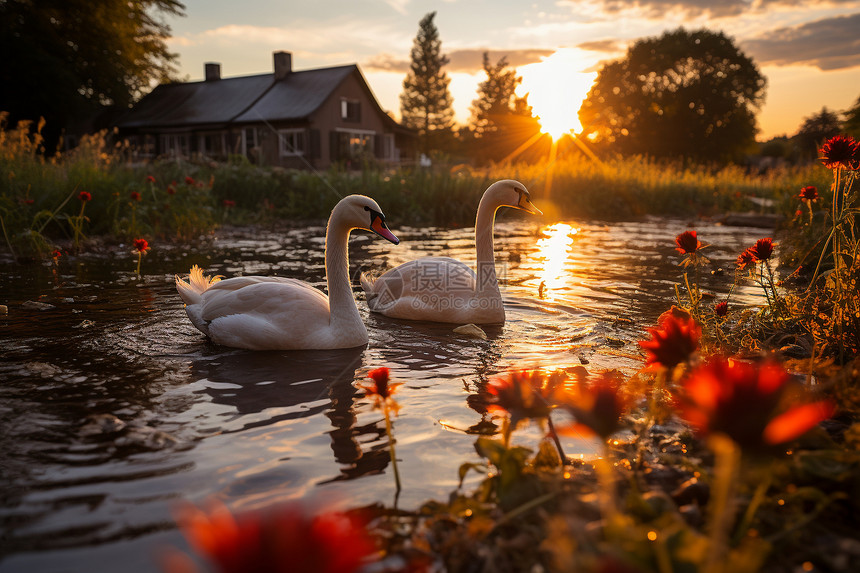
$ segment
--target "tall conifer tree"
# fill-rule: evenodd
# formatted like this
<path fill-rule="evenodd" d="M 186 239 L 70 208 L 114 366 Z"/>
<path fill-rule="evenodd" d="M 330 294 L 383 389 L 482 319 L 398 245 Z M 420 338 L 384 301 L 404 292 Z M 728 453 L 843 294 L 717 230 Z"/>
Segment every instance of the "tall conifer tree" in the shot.
<path fill-rule="evenodd" d="M 403 91 L 400 95 L 402 123 L 406 126 L 417 130 L 422 152 L 427 153 L 432 150 L 445 147 L 452 134 L 454 112 L 452 106 L 452 99 L 449 89 L 450 80 L 443 68 L 450 60 L 441 53 L 441 41 L 436 27 L 433 21 L 436 13 L 432 11 L 420 21 L 418 33 L 412 46 L 410 70 L 403 83 Z"/>

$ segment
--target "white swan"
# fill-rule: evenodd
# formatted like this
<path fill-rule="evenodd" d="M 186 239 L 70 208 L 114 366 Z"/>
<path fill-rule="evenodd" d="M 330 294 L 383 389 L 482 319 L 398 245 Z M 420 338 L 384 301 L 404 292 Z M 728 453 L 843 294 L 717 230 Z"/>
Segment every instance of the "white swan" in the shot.
<path fill-rule="evenodd" d="M 522 183 L 512 180 L 502 180 L 491 185 L 484 193 L 478 206 L 475 230 L 477 258 L 477 273 L 464 263 L 450 257 L 426 257 L 405 263 L 387 271 L 373 282 L 363 274 L 361 280 L 370 310 L 394 318 L 463 324 L 467 323 L 486 324 L 505 323 L 505 313 L 496 275 L 493 240 L 493 228 L 496 211 L 503 206 L 521 209 L 533 214 L 543 213 L 531 203 L 529 193 Z"/>
<path fill-rule="evenodd" d="M 358 228 L 372 231 L 394 244 L 400 243 L 387 227 L 381 209 L 373 199 L 359 195 L 351 195 L 341 200 L 332 210 L 326 231 L 325 264 L 329 296 L 301 281 L 289 278 L 252 276 L 227 279 L 204 277 L 201 269 L 195 265 L 191 270 L 188 282 L 176 275 L 176 286 L 189 318 L 196 328 L 220 345 L 255 350 L 317 349 L 353 348 L 368 343 L 368 333 L 359 313 L 350 285 L 347 253 L 348 239 L 351 230 Z"/>

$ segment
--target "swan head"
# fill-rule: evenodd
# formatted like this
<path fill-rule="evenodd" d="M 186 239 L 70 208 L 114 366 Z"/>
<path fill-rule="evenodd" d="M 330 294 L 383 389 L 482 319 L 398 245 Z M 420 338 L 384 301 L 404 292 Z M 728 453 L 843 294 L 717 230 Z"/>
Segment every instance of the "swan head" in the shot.
<path fill-rule="evenodd" d="M 529 192 L 523 184 L 515 180 L 500 180 L 493 184 L 486 190 L 484 195 L 492 200 L 500 206 L 506 206 L 522 210 L 535 215 L 541 215 L 543 214 L 531 201 Z"/>
<path fill-rule="evenodd" d="M 333 211 L 332 216 L 336 216 L 343 222 L 353 229 L 361 229 L 370 231 L 374 233 L 396 245 L 401 241 L 390 231 L 385 222 L 385 217 L 379 205 L 371 198 L 361 195 L 350 195 L 340 201 Z"/>

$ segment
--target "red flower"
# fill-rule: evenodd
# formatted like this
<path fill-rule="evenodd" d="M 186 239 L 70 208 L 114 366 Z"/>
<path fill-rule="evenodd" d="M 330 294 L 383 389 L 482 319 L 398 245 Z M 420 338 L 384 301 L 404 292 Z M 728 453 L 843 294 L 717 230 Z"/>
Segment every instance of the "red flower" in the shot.
<path fill-rule="evenodd" d="M 34 199 L 30 198 L 23 198 L 19 200 L 20 203 L 26 205 L 31 205 L 35 203 Z"/>
<path fill-rule="evenodd" d="M 821 161 L 827 168 L 834 169 L 842 166 L 849 169 L 856 169 L 860 160 L 860 145 L 853 137 L 844 135 L 836 135 L 823 144 L 819 151 Z"/>
<path fill-rule="evenodd" d="M 702 246 L 701 242 L 697 240 L 697 231 L 685 231 L 677 236 L 675 240 L 677 245 L 677 251 L 683 254 L 693 254 Z"/>
<path fill-rule="evenodd" d="M 715 315 L 722 318 L 726 316 L 728 312 L 728 305 L 727 301 L 721 301 L 715 305 L 714 309 Z"/>
<path fill-rule="evenodd" d="M 512 371 L 506 375 L 496 377 L 490 380 L 485 388 L 488 395 L 487 412 L 501 413 L 510 415 L 510 424 L 513 429 L 519 421 L 529 418 L 539 419 L 548 417 L 555 399 L 555 394 L 563 392 L 564 373 L 555 373 L 548 375 L 540 370 L 524 371 Z"/>
<path fill-rule="evenodd" d="M 651 340 L 638 342 L 640 346 L 648 352 L 647 364 L 657 364 L 669 369 L 673 368 L 679 364 L 688 361 L 691 356 L 698 348 L 698 342 L 702 331 L 691 316 L 677 316 L 673 314 L 666 314 L 660 322 L 659 328 L 652 328 L 647 330 L 652 336 Z"/>
<path fill-rule="evenodd" d="M 147 240 L 142 238 L 138 238 L 133 240 L 134 247 L 137 252 L 145 254 L 150 248 Z"/>
<path fill-rule="evenodd" d="M 224 206 L 224 207 L 229 208 L 234 207 L 236 206 L 236 202 L 232 200 L 224 199 L 222 202 Z"/>
<path fill-rule="evenodd" d="M 755 258 L 750 249 L 747 249 L 738 256 L 736 261 L 737 265 L 740 270 L 744 270 L 746 267 L 755 263 Z"/>
<path fill-rule="evenodd" d="M 559 430 L 564 433 L 579 432 L 583 431 L 595 434 L 604 440 L 620 428 L 620 419 L 627 407 L 627 401 L 620 390 L 621 383 L 618 377 L 609 373 L 605 373 L 589 384 L 579 383 L 574 390 L 567 392 L 561 400 L 561 405 L 571 413 L 577 422 L 573 425 Z"/>
<path fill-rule="evenodd" d="M 130 195 L 131 200 L 134 201 L 138 202 L 141 200 L 141 196 L 139 192 L 133 191 Z"/>
<path fill-rule="evenodd" d="M 772 254 L 775 245 L 774 245 L 771 237 L 758 239 L 754 246 L 750 247 L 748 251 L 755 261 L 762 262 L 770 258 Z"/>
<path fill-rule="evenodd" d="M 155 177 L 152 175 L 148 175 L 146 179 L 149 183 L 155 183 L 156 181 Z"/>
<path fill-rule="evenodd" d="M 62 252 L 58 250 L 54 250 L 52 253 L 52 258 L 53 258 L 55 262 L 62 256 Z"/>
<path fill-rule="evenodd" d="M 399 408 L 392 396 L 403 383 L 398 383 L 394 384 L 390 383 L 390 370 L 386 367 L 379 367 L 368 372 L 368 376 L 372 382 L 371 384 L 358 384 L 364 390 L 366 396 L 374 400 L 374 407 L 378 409 L 383 409 L 387 406 L 391 408 L 396 412 Z"/>
<path fill-rule="evenodd" d="M 817 186 L 807 186 L 802 188 L 798 196 L 801 200 L 806 201 L 815 201 L 818 197 Z"/>
<path fill-rule="evenodd" d="M 186 176 L 185 179 L 185 183 L 188 185 L 195 185 L 195 181 L 192 177 L 188 176 Z"/>
<path fill-rule="evenodd" d="M 680 413 L 700 434 L 723 433 L 745 449 L 762 450 L 797 438 L 834 413 L 834 404 L 828 400 L 797 405 L 797 391 L 801 388 L 782 367 L 774 363 L 754 365 L 717 356 L 691 374 L 683 383 L 682 392 L 677 400 Z"/>
<path fill-rule="evenodd" d="M 85 203 L 89 201 L 93 198 L 92 197 L 90 193 L 85 191 L 81 191 L 78 196 L 79 200 Z"/>
<path fill-rule="evenodd" d="M 344 514 L 332 512 L 314 514 L 300 504 L 294 503 L 267 510 L 234 515 L 224 505 L 216 505 L 208 513 L 188 503 L 177 510 L 177 520 L 190 545 L 201 555 L 209 559 L 220 573 L 243 573 L 253 571 L 263 571 L 273 573 L 351 573 L 357 571 L 374 551 L 373 543 L 359 522 Z M 194 571 L 194 567 L 183 556 L 174 554 L 167 561 L 167 572 Z"/>
<path fill-rule="evenodd" d="M 173 184 L 172 184 L 167 187 L 166 191 L 168 195 L 174 195 L 176 192 L 176 190 Z"/>

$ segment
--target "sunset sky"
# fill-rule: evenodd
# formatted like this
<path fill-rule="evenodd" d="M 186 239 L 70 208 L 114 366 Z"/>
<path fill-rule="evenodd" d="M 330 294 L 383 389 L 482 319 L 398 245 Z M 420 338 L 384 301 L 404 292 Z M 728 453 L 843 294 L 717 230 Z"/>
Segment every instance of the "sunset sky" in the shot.
<path fill-rule="evenodd" d="M 540 0 L 532 3 L 494 0 L 320 0 L 313 2 L 258 0 L 184 0 L 187 16 L 169 19 L 173 35 L 169 48 L 179 54 L 180 76 L 192 81 L 203 79 L 204 62 L 221 62 L 223 77 L 272 72 L 272 51 L 292 51 L 295 70 L 358 63 L 382 107 L 399 118 L 399 96 L 420 19 L 429 12 L 437 11 L 435 20 L 442 42 L 442 50 L 451 60 L 447 68 L 457 121 L 466 123 L 478 83 L 482 80 L 481 54 L 488 49 L 493 63 L 504 54 L 524 79 L 523 89 L 536 110 L 556 114 L 576 131 L 575 113 L 603 61 L 622 58 L 628 45 L 638 39 L 683 26 L 688 29 L 706 28 L 726 33 L 757 64 L 768 81 L 766 102 L 758 116 L 761 140 L 780 134 L 794 135 L 803 120 L 825 106 L 838 112 L 850 108 L 860 95 L 860 0 Z"/>

